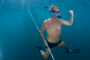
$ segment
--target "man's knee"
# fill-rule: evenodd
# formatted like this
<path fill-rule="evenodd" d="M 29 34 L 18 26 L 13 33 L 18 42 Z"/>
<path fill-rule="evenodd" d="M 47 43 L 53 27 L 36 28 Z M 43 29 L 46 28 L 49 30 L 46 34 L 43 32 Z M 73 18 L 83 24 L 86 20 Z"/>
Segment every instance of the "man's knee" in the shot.
<path fill-rule="evenodd" d="M 46 49 L 46 52 L 45 59 L 48 59 L 50 57 L 50 53 L 48 49 Z M 51 50 L 51 49 L 50 48 L 50 50 Z"/>
<path fill-rule="evenodd" d="M 48 59 L 50 56 L 50 51 L 52 51 L 52 49 L 51 47 L 49 52 L 48 48 L 46 48 L 46 52 L 44 56 L 45 59 Z"/>
<path fill-rule="evenodd" d="M 50 56 L 50 54 L 46 54 L 45 59 L 48 59 Z"/>

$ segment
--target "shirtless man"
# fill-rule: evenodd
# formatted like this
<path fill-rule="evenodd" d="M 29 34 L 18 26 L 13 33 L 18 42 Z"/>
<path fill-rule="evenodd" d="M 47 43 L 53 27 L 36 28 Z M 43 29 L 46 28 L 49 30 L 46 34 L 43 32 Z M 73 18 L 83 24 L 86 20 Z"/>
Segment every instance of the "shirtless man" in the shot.
<path fill-rule="evenodd" d="M 61 40 L 61 29 L 62 25 L 65 25 L 72 26 L 73 22 L 73 16 L 74 18 L 73 11 L 71 10 L 69 11 L 71 15 L 71 17 L 70 21 L 66 21 L 62 19 L 59 19 L 51 13 L 49 14 L 51 14 L 51 18 L 48 19 L 44 21 L 44 22 L 41 28 L 40 33 L 45 45 L 48 45 L 51 51 L 52 51 L 53 48 L 57 46 L 61 47 L 65 49 L 67 53 L 69 53 L 69 49 L 68 48 L 64 42 L 64 41 Z M 40 51 L 42 56 L 46 59 L 48 59 L 50 55 L 48 48 L 46 48 L 46 52 L 42 50 L 42 47 L 38 47 Z M 51 11 L 55 13 L 55 14 L 59 16 L 61 13 L 60 9 L 59 8 L 55 6 L 51 6 L 50 9 Z M 44 32 L 45 29 L 47 32 L 47 40 L 45 40 L 43 32 Z"/>

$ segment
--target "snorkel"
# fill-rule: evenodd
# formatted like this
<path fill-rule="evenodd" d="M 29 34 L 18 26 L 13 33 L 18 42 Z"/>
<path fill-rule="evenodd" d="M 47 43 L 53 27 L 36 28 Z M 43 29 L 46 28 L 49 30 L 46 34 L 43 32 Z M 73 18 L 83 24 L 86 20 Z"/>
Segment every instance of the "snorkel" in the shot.
<path fill-rule="evenodd" d="M 46 9 L 52 13 L 52 14 L 58 18 L 61 18 L 61 16 L 58 16 L 53 12 L 46 6 L 45 9 Z"/>

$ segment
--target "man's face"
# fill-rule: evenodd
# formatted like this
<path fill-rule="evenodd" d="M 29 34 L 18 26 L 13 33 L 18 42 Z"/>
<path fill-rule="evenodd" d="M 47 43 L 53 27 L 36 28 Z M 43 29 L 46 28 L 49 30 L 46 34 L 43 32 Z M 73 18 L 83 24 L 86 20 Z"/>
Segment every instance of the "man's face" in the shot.
<path fill-rule="evenodd" d="M 59 9 L 55 7 L 53 12 L 57 15 L 59 16 L 61 13 L 60 9 Z"/>

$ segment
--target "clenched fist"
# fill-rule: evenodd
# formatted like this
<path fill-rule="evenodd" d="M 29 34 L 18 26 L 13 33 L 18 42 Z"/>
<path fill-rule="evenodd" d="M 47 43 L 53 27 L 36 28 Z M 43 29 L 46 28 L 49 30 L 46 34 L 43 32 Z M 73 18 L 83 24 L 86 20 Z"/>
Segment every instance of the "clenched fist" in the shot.
<path fill-rule="evenodd" d="M 72 16 L 74 16 L 73 11 L 71 10 L 69 11 Z"/>

